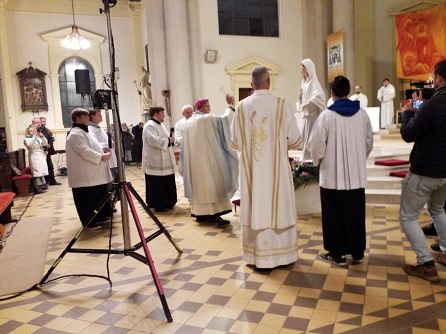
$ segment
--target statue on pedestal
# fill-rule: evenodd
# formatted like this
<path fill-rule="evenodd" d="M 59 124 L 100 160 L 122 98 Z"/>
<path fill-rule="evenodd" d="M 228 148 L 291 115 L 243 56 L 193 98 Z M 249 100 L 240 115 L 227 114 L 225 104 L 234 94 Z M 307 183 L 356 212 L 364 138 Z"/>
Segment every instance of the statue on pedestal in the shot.
<path fill-rule="evenodd" d="M 140 81 L 140 86 L 141 90 L 138 89 L 138 91 L 141 96 L 141 98 L 143 110 L 147 110 L 154 105 L 153 104 L 152 93 L 151 88 L 151 84 L 149 80 L 149 76 L 150 74 L 142 65 L 141 67 L 142 75 Z"/>

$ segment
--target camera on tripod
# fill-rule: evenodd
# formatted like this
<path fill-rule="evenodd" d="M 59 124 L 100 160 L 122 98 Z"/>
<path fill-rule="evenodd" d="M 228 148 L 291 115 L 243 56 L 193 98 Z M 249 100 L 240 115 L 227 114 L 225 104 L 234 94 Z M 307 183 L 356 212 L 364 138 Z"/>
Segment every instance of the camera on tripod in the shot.
<path fill-rule="evenodd" d="M 93 91 L 91 94 L 91 100 L 93 104 L 93 107 L 99 109 L 110 109 L 111 107 L 111 90 L 98 89 L 98 90 Z"/>

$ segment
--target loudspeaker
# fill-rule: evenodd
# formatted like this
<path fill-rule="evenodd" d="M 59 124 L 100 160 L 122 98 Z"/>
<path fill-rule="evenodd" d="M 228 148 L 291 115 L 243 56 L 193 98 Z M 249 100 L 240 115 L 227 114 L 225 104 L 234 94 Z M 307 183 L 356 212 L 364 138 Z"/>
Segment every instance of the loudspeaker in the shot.
<path fill-rule="evenodd" d="M 92 93 L 91 92 L 91 88 L 90 84 L 89 71 L 88 69 L 76 69 L 75 72 L 76 93 L 76 94 L 80 94 L 84 95 Z"/>

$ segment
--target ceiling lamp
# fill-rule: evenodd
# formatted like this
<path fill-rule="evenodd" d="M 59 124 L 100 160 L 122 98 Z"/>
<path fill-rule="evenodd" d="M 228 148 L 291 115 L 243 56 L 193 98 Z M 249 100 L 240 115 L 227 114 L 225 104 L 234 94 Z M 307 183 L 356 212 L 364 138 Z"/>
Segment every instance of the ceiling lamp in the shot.
<path fill-rule="evenodd" d="M 72 32 L 64 37 L 62 41 L 61 40 L 61 45 L 66 48 L 74 50 L 87 49 L 91 47 L 91 43 L 90 42 L 86 37 L 81 35 L 78 30 L 78 28 L 75 23 L 74 6 L 74 0 L 72 0 L 72 5 L 73 21 Z"/>

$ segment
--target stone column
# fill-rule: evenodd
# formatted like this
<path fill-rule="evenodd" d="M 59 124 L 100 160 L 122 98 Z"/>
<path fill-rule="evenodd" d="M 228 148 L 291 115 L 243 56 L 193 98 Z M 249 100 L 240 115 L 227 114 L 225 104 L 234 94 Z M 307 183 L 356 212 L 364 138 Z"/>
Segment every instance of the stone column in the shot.
<path fill-rule="evenodd" d="M 327 82 L 327 35 L 331 33 L 332 21 L 332 0 L 301 0 L 302 20 L 302 55 L 303 59 L 310 58 L 314 63 L 316 67 L 316 72 L 320 83 L 325 92 L 327 101 L 329 97 L 329 86 Z M 301 77 L 299 78 L 298 84 L 300 88 Z M 300 76 L 300 69 L 296 69 L 297 72 Z"/>
<path fill-rule="evenodd" d="M 3 97 L 3 101 L 0 100 L 0 113 L 4 115 L 4 120 L 0 121 L 5 124 L 6 130 L 7 147 L 8 151 L 12 151 L 18 149 L 17 123 L 16 122 L 16 107 L 14 103 L 13 77 L 16 73 L 11 73 L 11 67 L 10 62 L 8 41 L 7 39 L 8 27 L 6 23 L 6 6 L 7 0 L 0 0 L 0 86 L 1 84 L 0 90 Z"/>
<path fill-rule="evenodd" d="M 181 107 L 185 104 L 192 103 L 192 97 L 191 62 L 189 37 L 188 36 L 189 28 L 187 20 L 188 14 L 186 0 L 164 0 L 164 6 L 166 42 L 167 78 L 168 87 L 171 92 L 170 103 L 172 115 L 171 117 L 172 125 L 181 118 Z"/>
<path fill-rule="evenodd" d="M 133 44 L 135 52 L 135 60 L 137 71 L 136 77 L 140 77 L 140 70 L 142 66 L 147 70 L 147 66 L 145 60 L 144 48 L 142 34 L 142 19 L 143 7 L 141 2 L 129 2 L 128 7 L 131 14 L 132 22 L 133 30 L 132 28 L 133 38 Z M 137 115 L 136 119 L 141 119 L 142 109 L 141 98 L 139 100 L 140 109 L 133 112 Z M 139 82 L 136 83 L 139 85 Z"/>
<path fill-rule="evenodd" d="M 355 77 L 355 56 L 354 33 L 354 5 L 353 0 L 337 0 L 333 2 L 333 32 L 337 32 L 340 31 L 344 33 L 343 39 L 344 71 L 344 75 L 350 79 L 352 87 L 355 83 L 353 81 Z"/>

